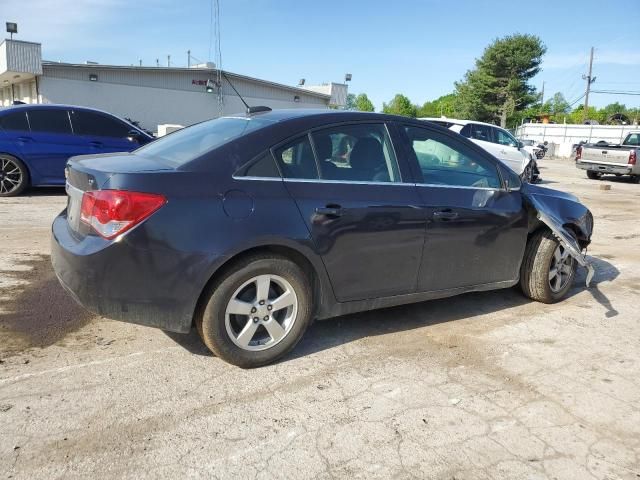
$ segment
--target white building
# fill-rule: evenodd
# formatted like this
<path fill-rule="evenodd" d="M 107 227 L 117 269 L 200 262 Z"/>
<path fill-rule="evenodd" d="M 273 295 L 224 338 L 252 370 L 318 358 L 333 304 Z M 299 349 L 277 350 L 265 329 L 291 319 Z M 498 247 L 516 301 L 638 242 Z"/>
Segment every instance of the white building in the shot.
<path fill-rule="evenodd" d="M 41 45 L 37 43 L 6 39 L 0 45 L 0 106 L 10 105 L 15 101 L 27 103 L 57 103 L 93 107 L 140 122 L 142 127 L 156 132 L 158 124 L 172 124 L 189 125 L 225 114 L 243 112 L 245 107 L 230 85 L 228 79 L 250 106 L 267 106 L 273 108 L 326 108 L 344 105 L 346 98 L 346 84 L 344 88 L 344 101 L 336 97 L 332 91 L 317 91 L 284 85 L 228 72 L 218 88 L 216 81 L 217 70 L 208 64 L 191 68 L 120 66 L 93 64 L 73 64 L 42 61 Z M 214 91 L 207 93 L 208 80 Z M 218 93 L 221 87 L 221 105 Z"/>

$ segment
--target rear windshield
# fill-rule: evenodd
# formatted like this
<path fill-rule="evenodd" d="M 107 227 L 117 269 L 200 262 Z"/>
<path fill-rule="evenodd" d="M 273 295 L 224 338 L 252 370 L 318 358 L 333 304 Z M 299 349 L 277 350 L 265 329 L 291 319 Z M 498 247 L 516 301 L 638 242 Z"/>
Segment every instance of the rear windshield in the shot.
<path fill-rule="evenodd" d="M 180 166 L 234 139 L 272 123 L 268 120 L 256 118 L 224 117 L 213 120 L 206 121 L 180 130 L 152 142 L 136 150 L 136 154 L 163 159 L 176 167 Z"/>

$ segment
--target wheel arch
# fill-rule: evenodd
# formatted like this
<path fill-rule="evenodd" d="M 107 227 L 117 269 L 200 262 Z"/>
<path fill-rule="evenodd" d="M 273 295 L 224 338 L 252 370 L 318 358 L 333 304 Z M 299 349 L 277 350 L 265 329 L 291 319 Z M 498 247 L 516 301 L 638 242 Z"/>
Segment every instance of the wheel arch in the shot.
<path fill-rule="evenodd" d="M 207 303 L 209 291 L 215 283 L 233 269 L 237 263 L 248 257 L 258 255 L 275 255 L 284 257 L 296 263 L 305 273 L 310 281 L 313 294 L 313 316 L 322 316 L 322 311 L 335 301 L 332 295 L 326 272 L 320 260 L 315 262 L 299 249 L 289 245 L 270 243 L 271 244 L 257 245 L 243 249 L 230 256 L 214 270 L 198 296 L 192 320 L 192 325 L 196 318 L 203 313 Z"/>
<path fill-rule="evenodd" d="M 28 162 L 27 162 L 19 155 L 13 152 L 4 150 L 0 150 L 0 156 L 5 155 L 10 156 L 18 160 L 24 165 L 27 170 L 28 176 L 28 180 L 30 186 L 33 177 L 33 174 L 32 169 Z"/>

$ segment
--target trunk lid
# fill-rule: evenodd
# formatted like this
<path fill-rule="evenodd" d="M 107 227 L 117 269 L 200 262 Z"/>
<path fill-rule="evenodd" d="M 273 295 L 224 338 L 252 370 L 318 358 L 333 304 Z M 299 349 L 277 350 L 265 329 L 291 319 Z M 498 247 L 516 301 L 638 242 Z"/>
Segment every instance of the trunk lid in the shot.
<path fill-rule="evenodd" d="M 80 236 L 86 236 L 91 229 L 80 221 L 80 216 L 83 196 L 86 191 L 100 190 L 109 180 L 113 176 L 117 174 L 137 174 L 147 172 L 158 172 L 173 171 L 174 169 L 160 160 L 128 153 L 114 153 L 110 154 L 74 156 L 68 161 L 65 169 L 67 201 L 67 221 L 71 229 Z"/>
<path fill-rule="evenodd" d="M 591 145 L 586 145 L 582 147 L 582 155 L 580 160 L 583 162 L 618 165 L 627 165 L 629 160 L 629 154 L 632 147 L 628 147 L 620 145 L 607 145 L 603 146 Z"/>

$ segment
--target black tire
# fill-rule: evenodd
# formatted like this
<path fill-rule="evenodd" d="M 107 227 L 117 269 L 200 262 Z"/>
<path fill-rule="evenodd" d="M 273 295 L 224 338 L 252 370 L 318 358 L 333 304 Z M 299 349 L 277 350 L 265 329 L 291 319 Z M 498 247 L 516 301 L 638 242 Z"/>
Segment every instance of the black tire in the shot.
<path fill-rule="evenodd" d="M 196 326 L 204 343 L 214 354 L 227 362 L 242 368 L 254 368 L 274 362 L 292 350 L 301 338 L 311 322 L 313 307 L 312 302 L 313 298 L 311 284 L 305 272 L 296 263 L 285 257 L 272 255 L 256 255 L 240 260 L 207 290 L 206 305 L 201 314 L 195 318 Z M 284 279 L 294 290 L 297 301 L 297 312 L 290 328 L 282 338 L 271 347 L 263 350 L 251 351 L 238 346 L 228 332 L 226 310 L 232 298 L 242 286 L 261 275 L 270 275 Z M 242 315 L 238 315 L 243 322 L 251 323 L 252 312 L 245 321 Z M 275 310 L 271 314 L 275 322 Z M 267 332 L 266 328 L 258 326 L 260 328 Z"/>
<path fill-rule="evenodd" d="M 637 184 L 640 183 L 640 175 L 632 175 L 631 178 L 631 183 Z"/>
<path fill-rule="evenodd" d="M 587 170 L 586 173 L 588 178 L 594 180 L 598 180 L 601 178 L 602 174 L 598 172 L 594 171 Z"/>
<path fill-rule="evenodd" d="M 535 301 L 549 304 L 558 302 L 567 294 L 573 283 L 577 266 L 576 260 L 571 259 L 571 269 L 566 283 L 557 291 L 552 290 L 550 279 L 550 272 L 556 250 L 559 246 L 559 242 L 548 229 L 541 229 L 534 233 L 529 240 L 526 247 L 520 273 L 520 286 L 524 295 Z"/>
<path fill-rule="evenodd" d="M 20 195 L 29 185 L 29 171 L 21 160 L 9 154 L 0 153 L 0 197 L 8 197 Z"/>

